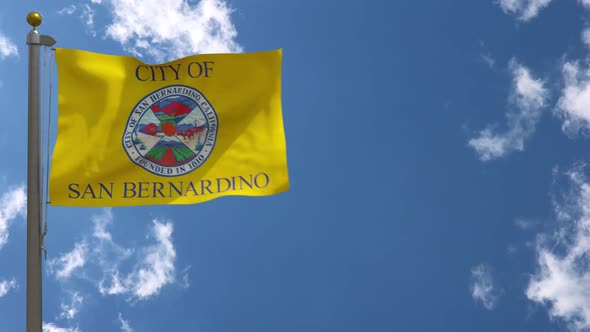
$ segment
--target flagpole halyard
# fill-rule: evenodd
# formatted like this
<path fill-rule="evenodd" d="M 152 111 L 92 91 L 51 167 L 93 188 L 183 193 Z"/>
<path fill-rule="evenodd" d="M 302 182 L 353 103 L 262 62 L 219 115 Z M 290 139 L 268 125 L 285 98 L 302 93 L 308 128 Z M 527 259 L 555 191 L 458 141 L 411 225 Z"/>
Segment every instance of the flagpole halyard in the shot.
<path fill-rule="evenodd" d="M 41 199 L 42 187 L 41 183 L 40 128 L 40 99 L 39 95 L 40 77 L 40 46 L 53 46 L 56 42 L 52 37 L 40 34 L 36 28 L 43 22 L 40 13 L 32 12 L 27 15 L 27 22 L 33 27 L 27 36 L 27 44 L 29 48 L 28 99 L 28 149 L 27 172 L 27 270 L 26 293 L 26 332 L 42 332 L 42 281 L 41 258 Z"/>

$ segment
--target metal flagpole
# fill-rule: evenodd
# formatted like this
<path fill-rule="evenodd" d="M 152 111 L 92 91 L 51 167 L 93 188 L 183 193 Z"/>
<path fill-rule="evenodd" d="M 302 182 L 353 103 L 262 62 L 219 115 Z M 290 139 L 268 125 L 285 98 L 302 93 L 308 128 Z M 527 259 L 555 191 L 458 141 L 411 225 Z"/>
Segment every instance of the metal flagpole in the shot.
<path fill-rule="evenodd" d="M 40 123 L 39 119 L 40 111 L 40 99 L 39 95 L 40 77 L 40 46 L 52 46 L 56 42 L 52 37 L 40 34 L 35 28 L 43 22 L 40 13 L 32 12 L 27 15 L 27 22 L 34 28 L 27 34 L 27 45 L 29 45 L 28 108 L 28 161 L 27 184 L 27 256 L 26 307 L 26 332 L 42 332 L 42 282 L 41 259 L 41 207 L 42 189 L 40 175 Z"/>

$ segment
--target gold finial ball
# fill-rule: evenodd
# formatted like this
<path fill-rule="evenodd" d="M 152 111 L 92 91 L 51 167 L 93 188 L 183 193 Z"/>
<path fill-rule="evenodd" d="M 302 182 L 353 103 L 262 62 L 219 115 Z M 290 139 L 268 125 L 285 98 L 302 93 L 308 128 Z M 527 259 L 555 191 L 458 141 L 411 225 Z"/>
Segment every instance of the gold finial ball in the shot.
<path fill-rule="evenodd" d="M 27 22 L 34 28 L 38 26 L 42 23 L 42 16 L 37 12 L 30 12 L 27 16 Z"/>

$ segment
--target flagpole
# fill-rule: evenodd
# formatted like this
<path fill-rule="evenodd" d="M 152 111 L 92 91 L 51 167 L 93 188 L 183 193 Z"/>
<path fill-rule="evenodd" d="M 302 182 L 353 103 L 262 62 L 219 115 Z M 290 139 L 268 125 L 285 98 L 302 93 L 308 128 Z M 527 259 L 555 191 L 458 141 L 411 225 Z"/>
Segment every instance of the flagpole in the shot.
<path fill-rule="evenodd" d="M 27 22 L 33 27 L 27 36 L 27 44 L 29 48 L 28 99 L 28 160 L 27 183 L 27 264 L 26 297 L 26 332 L 42 332 L 42 281 L 41 258 L 41 201 L 42 193 L 40 163 L 40 100 L 39 94 L 40 86 L 40 46 L 52 46 L 56 41 L 50 36 L 41 35 L 35 28 L 43 22 L 40 13 L 32 12 L 27 15 Z"/>

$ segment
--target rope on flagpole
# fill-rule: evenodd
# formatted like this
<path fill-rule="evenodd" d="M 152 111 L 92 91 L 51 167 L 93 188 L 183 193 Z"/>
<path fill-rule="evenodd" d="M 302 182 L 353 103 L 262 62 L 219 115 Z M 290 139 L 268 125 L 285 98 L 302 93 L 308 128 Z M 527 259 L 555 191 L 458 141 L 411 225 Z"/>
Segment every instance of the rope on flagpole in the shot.
<path fill-rule="evenodd" d="M 45 141 L 45 147 L 44 152 L 45 156 L 44 177 L 44 210 L 42 216 L 44 223 L 43 231 L 41 234 L 41 250 L 43 251 L 45 259 L 47 259 L 47 250 L 44 243 L 44 239 L 48 232 L 48 208 L 49 202 L 48 198 L 49 164 L 50 141 L 51 119 L 52 104 L 53 62 L 54 49 L 49 50 L 49 89 L 47 117 L 47 125 L 43 127 L 45 130 L 43 138 Z M 46 73 L 45 63 L 46 59 L 46 53 L 47 45 L 44 48 L 44 73 Z M 46 84 L 44 81 L 44 93 Z M 45 117 L 45 110 L 42 115 Z"/>
<path fill-rule="evenodd" d="M 43 63 L 41 73 L 41 84 L 42 88 L 41 95 L 41 117 L 40 128 L 41 144 L 39 148 L 39 160 L 43 160 L 44 152 L 44 140 L 46 136 L 45 134 L 47 130 L 45 126 L 46 120 L 46 112 L 47 108 L 46 103 L 46 96 L 47 74 L 47 47 L 43 47 Z M 45 217 L 44 213 L 42 211 L 40 216 L 41 222 L 39 225 L 40 237 L 40 249 L 44 254 L 45 260 L 47 255 L 47 251 L 44 245 L 44 238 L 47 232 L 41 231 L 41 226 Z M 39 203 L 42 203 L 41 200 L 42 195 L 46 187 L 46 179 L 44 179 L 45 169 L 43 163 L 41 163 L 40 172 L 39 178 L 43 180 L 40 183 L 40 188 Z"/>
<path fill-rule="evenodd" d="M 41 80 L 40 78 L 42 88 L 41 91 L 41 125 L 40 132 L 42 140 L 45 136 L 44 134 L 45 128 L 43 125 L 46 120 L 46 105 L 45 101 L 46 95 L 46 79 L 47 75 L 46 64 L 46 47 L 43 47 L 43 57 L 42 55 L 43 62 L 41 72 Z M 40 171 L 40 178 L 43 179 L 44 167 L 42 163 Z M 44 157 L 43 156 L 43 143 L 39 150 L 40 158 Z M 44 184 L 42 182 L 41 187 L 41 192 L 42 192 Z"/>

